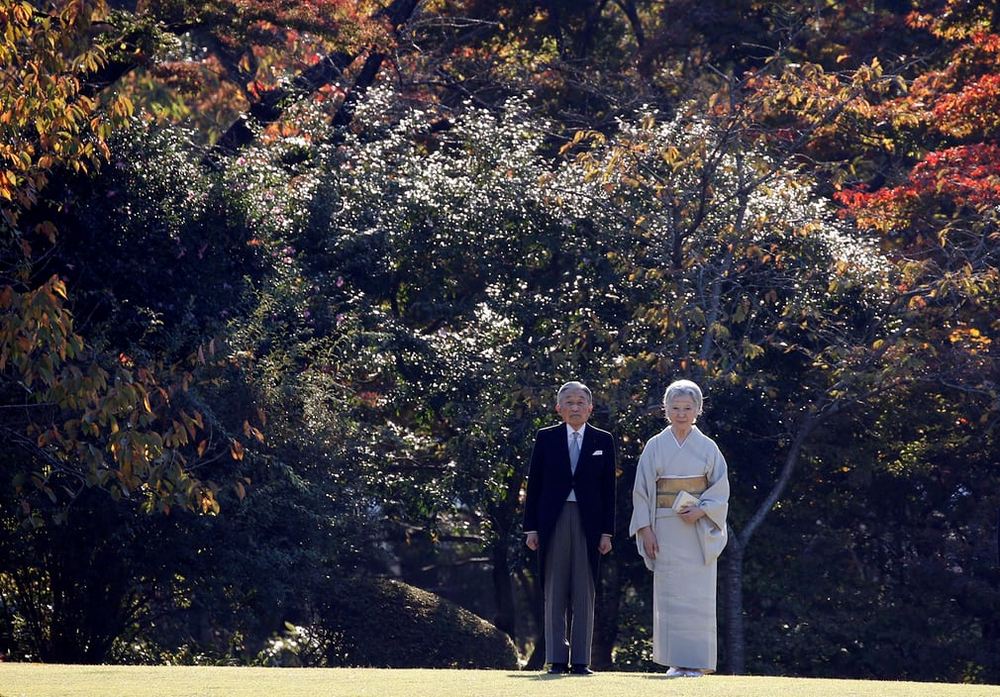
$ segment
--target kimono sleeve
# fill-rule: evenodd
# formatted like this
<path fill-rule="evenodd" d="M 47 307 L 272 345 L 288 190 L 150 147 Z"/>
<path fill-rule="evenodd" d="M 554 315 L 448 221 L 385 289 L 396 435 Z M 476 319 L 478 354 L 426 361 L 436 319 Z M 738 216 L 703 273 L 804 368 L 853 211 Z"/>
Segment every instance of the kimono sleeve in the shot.
<path fill-rule="evenodd" d="M 633 510 L 629 528 L 629 536 L 633 536 L 643 527 L 652 526 L 655 522 L 655 504 L 656 492 L 655 485 L 656 479 L 652 451 L 651 442 L 646 443 L 638 462 L 632 496 Z"/>
<path fill-rule="evenodd" d="M 645 566 L 651 571 L 654 567 L 654 560 L 647 557 L 641 536 L 637 535 L 638 530 L 648 526 L 655 527 L 656 483 L 656 471 L 653 453 L 655 449 L 650 440 L 644 448 L 638 463 L 633 491 L 633 511 L 629 529 L 629 536 L 635 536 L 638 554 L 643 558 Z"/>
<path fill-rule="evenodd" d="M 728 511 L 729 489 L 726 461 L 713 441 L 707 463 L 706 476 L 710 485 L 701 496 L 700 507 L 706 515 L 698 519 L 695 523 L 706 566 L 715 563 L 728 542 L 728 531 L 726 521 Z"/>
<path fill-rule="evenodd" d="M 717 445 L 713 442 L 707 465 L 706 475 L 709 485 L 705 492 L 700 496 L 701 502 L 700 507 L 716 528 L 725 530 L 728 510 L 730 492 L 727 463 Z"/>

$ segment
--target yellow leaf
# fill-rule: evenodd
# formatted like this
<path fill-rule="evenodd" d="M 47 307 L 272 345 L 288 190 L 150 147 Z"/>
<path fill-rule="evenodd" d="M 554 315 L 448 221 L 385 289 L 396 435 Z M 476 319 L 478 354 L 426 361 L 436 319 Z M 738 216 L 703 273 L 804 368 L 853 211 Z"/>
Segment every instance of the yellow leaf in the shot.
<path fill-rule="evenodd" d="M 60 279 L 56 277 L 53 277 L 52 285 L 52 289 L 54 293 L 58 295 L 64 299 L 68 299 L 65 283 Z"/>
<path fill-rule="evenodd" d="M 219 513 L 219 506 L 214 497 L 213 493 L 209 490 L 202 490 L 201 495 L 201 508 L 203 513 Z"/>

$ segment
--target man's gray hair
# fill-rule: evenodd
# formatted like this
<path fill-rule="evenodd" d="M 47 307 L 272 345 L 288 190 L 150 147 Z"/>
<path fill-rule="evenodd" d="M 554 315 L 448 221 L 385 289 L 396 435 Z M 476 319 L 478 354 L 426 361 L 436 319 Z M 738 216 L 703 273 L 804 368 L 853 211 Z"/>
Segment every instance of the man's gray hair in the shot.
<path fill-rule="evenodd" d="M 580 391 L 584 393 L 588 401 L 592 406 L 593 402 L 592 391 L 584 384 L 578 381 L 570 381 L 563 384 L 559 389 L 557 395 L 557 403 L 561 405 L 565 394 L 571 391 Z"/>
<path fill-rule="evenodd" d="M 692 381 L 683 379 L 675 381 L 668 386 L 665 392 L 663 400 L 664 409 L 667 410 L 671 402 L 678 397 L 688 397 L 693 400 L 697 414 L 702 414 L 703 398 L 702 391 L 698 385 Z"/>

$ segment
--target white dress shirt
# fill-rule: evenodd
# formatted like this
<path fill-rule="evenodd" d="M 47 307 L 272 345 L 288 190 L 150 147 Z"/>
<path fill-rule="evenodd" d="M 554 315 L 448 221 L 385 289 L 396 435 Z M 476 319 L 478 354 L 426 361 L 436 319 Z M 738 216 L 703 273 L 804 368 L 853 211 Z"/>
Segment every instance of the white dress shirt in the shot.
<path fill-rule="evenodd" d="M 572 448 L 573 434 L 576 432 L 579 433 L 579 440 L 578 444 L 580 449 L 580 457 L 582 458 L 583 453 L 582 446 L 583 439 L 586 427 L 586 422 L 581 427 L 578 432 L 573 429 L 569 424 L 566 424 L 567 442 L 568 449 L 571 453 Z M 575 490 L 571 489 L 567 498 L 566 501 L 576 502 Z"/>

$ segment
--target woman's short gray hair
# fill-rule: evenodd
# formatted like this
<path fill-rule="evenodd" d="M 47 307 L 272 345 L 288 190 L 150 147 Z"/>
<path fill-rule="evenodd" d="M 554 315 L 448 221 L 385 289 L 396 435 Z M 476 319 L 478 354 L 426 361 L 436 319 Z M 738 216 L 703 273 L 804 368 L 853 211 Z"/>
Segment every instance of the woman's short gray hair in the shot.
<path fill-rule="evenodd" d="M 671 402 L 678 397 L 688 397 L 693 400 L 697 414 L 702 414 L 703 399 L 703 395 L 699 386 L 692 381 L 683 379 L 672 382 L 666 389 L 663 400 L 664 409 L 667 410 Z"/>
<path fill-rule="evenodd" d="M 557 396 L 557 403 L 561 404 L 564 397 L 569 391 L 580 391 L 584 393 L 589 403 L 593 405 L 593 399 L 591 391 L 586 385 L 578 381 L 570 381 L 563 384 L 558 391 Z"/>

